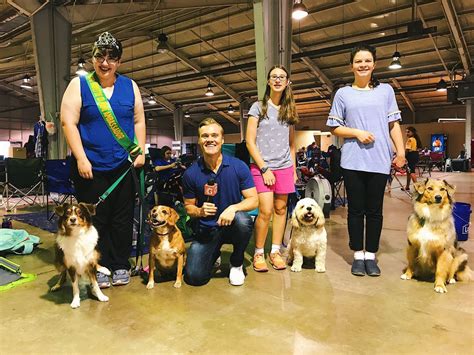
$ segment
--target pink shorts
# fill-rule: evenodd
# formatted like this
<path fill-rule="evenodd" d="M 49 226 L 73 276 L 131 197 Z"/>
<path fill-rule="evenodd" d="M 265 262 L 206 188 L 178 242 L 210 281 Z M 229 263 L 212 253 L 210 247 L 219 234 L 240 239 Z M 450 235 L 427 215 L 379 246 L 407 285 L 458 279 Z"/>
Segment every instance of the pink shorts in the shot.
<path fill-rule="evenodd" d="M 287 168 L 272 170 L 276 181 L 274 185 L 269 186 L 265 185 L 262 175 L 259 169 L 256 164 L 251 164 L 250 167 L 251 173 L 258 193 L 268 192 L 272 192 L 278 194 L 289 194 L 295 192 L 294 177 L 294 170 L 293 166 Z"/>

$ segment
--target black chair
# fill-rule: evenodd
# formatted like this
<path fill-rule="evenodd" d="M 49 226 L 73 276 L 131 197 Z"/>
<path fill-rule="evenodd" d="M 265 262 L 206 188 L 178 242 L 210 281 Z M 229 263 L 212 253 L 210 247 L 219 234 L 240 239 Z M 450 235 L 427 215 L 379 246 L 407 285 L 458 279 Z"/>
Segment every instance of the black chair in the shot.
<path fill-rule="evenodd" d="M 43 206 L 44 202 L 44 189 L 42 172 L 43 168 L 43 160 L 39 158 L 23 159 L 13 158 L 7 158 L 5 161 L 6 180 L 4 190 L 5 190 L 6 206 L 7 211 L 9 211 L 17 206 L 22 200 L 30 205 L 38 205 Z M 19 198 L 11 208 L 10 204 L 15 196 Z"/>
<path fill-rule="evenodd" d="M 47 197 L 46 206 L 47 217 L 49 214 L 49 199 L 51 198 L 55 205 L 62 205 L 69 197 L 71 204 L 76 194 L 70 174 L 70 159 L 57 159 L 55 160 L 45 160 L 45 179 L 46 199 Z M 53 214 L 47 219 L 50 219 L 55 215 Z M 53 192 L 56 195 L 52 195 Z"/>
<path fill-rule="evenodd" d="M 343 177 L 341 175 L 340 179 L 333 182 L 331 182 L 332 194 L 331 209 L 335 209 L 338 205 L 342 205 L 344 208 L 346 204 L 346 195 L 344 181 Z"/>

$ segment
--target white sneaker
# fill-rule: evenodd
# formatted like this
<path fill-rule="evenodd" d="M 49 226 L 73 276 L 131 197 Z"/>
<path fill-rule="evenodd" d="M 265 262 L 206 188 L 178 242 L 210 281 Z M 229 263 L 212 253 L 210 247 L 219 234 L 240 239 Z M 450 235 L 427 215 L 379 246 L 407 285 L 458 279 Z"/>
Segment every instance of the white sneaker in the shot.
<path fill-rule="evenodd" d="M 243 266 L 238 266 L 240 267 L 231 267 L 229 275 L 229 280 L 231 285 L 235 286 L 239 286 L 243 285 L 245 280 L 245 276 L 243 270 Z"/>

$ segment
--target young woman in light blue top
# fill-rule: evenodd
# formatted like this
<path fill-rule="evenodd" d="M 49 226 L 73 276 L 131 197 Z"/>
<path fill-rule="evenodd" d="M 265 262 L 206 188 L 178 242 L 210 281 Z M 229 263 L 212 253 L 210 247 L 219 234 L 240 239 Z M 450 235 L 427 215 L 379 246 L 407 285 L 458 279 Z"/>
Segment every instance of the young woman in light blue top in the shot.
<path fill-rule="evenodd" d="M 344 138 L 341 163 L 348 200 L 348 216 L 349 246 L 355 252 L 351 272 L 358 276 L 380 276 L 380 270 L 375 259 L 375 254 L 378 250 L 383 219 L 382 215 L 384 191 L 392 161 L 392 148 L 390 140 L 395 144 L 396 156 L 392 162 L 401 168 L 406 162 L 401 130 L 398 122 L 401 117 L 391 85 L 379 83 L 373 76 L 376 59 L 375 47 L 361 45 L 351 50 L 351 69 L 354 74 L 354 81 L 351 86 L 343 87 L 336 92 L 327 123 L 333 134 Z"/>

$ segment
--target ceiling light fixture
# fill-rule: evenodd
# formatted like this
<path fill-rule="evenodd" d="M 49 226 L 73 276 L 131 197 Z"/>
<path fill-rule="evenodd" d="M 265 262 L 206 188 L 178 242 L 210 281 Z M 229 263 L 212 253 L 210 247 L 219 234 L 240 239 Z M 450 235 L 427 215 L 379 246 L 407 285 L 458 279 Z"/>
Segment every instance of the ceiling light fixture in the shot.
<path fill-rule="evenodd" d="M 400 52 L 396 51 L 395 51 L 392 56 L 392 61 L 388 67 L 389 69 L 394 70 L 402 68 L 402 66 L 400 60 L 401 55 Z"/>
<path fill-rule="evenodd" d="M 85 65 L 86 63 L 83 57 L 81 57 L 78 62 L 78 67 L 76 71 L 76 75 L 83 76 L 87 75 L 88 73 L 86 69 L 85 70 Z"/>
<path fill-rule="evenodd" d="M 205 91 L 205 96 L 210 97 L 214 96 L 214 92 L 213 92 L 211 83 L 209 81 L 207 88 L 206 93 Z"/>
<path fill-rule="evenodd" d="M 167 42 L 168 40 L 168 36 L 164 33 L 160 33 L 158 36 L 159 43 L 157 47 L 157 51 L 161 54 L 166 53 L 168 50 L 168 46 Z"/>
<path fill-rule="evenodd" d="M 151 94 L 148 99 L 148 104 L 153 105 L 155 105 L 157 103 L 155 98 L 153 94 Z"/>
<path fill-rule="evenodd" d="M 22 84 L 20 86 L 21 88 L 28 89 L 32 89 L 31 80 L 30 76 L 27 74 L 26 74 L 23 79 Z"/>
<path fill-rule="evenodd" d="M 304 18 L 308 15 L 308 11 L 306 7 L 303 3 L 303 0 L 295 0 L 293 5 L 292 18 L 296 20 L 300 20 Z"/>
<path fill-rule="evenodd" d="M 466 118 L 438 118 L 438 123 L 444 123 L 461 122 L 465 122 L 466 120 Z"/>
<path fill-rule="evenodd" d="M 191 116 L 189 112 L 190 111 L 185 111 L 184 114 L 185 119 L 186 118 L 190 118 Z"/>
<path fill-rule="evenodd" d="M 232 104 L 230 104 L 227 109 L 227 112 L 231 114 L 232 113 L 236 112 L 235 111 L 234 106 L 233 108 Z"/>
<path fill-rule="evenodd" d="M 436 87 L 436 91 L 440 92 L 444 92 L 447 91 L 447 84 L 445 80 L 443 79 L 439 79 L 441 80 L 437 83 Z"/>

